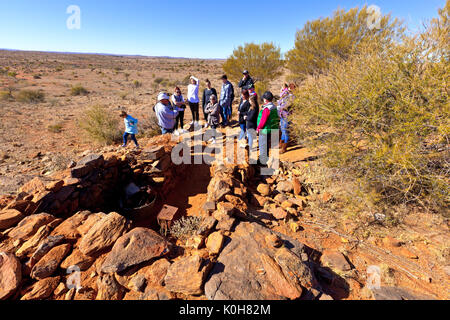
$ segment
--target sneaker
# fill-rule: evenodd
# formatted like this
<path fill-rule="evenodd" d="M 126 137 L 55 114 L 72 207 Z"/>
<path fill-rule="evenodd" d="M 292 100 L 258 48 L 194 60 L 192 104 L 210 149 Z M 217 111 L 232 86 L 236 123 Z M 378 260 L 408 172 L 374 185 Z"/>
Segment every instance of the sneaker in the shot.
<path fill-rule="evenodd" d="M 194 121 L 191 121 L 190 123 L 191 127 L 194 123 Z"/>
<path fill-rule="evenodd" d="M 124 144 L 120 147 L 125 148 L 126 148 L 126 146 L 128 145 Z"/>
<path fill-rule="evenodd" d="M 239 145 L 240 148 L 246 148 L 247 146 L 248 145 L 244 142 L 240 142 Z"/>
<path fill-rule="evenodd" d="M 180 135 L 180 131 L 178 130 L 177 129 L 174 133 L 175 136 L 179 136 Z"/>

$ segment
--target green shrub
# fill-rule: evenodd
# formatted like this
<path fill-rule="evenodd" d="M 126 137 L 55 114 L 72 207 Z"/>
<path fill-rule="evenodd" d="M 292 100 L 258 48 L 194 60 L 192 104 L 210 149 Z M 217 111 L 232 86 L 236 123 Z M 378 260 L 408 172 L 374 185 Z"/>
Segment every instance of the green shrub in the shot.
<path fill-rule="evenodd" d="M 243 46 L 239 46 L 227 60 L 223 65 L 223 69 L 230 79 L 238 81 L 243 77 L 242 73 L 245 68 L 250 71 L 252 76 L 263 82 L 268 82 L 275 79 L 282 74 L 281 69 L 284 63 L 281 58 L 281 50 L 272 43 L 254 44 L 256 43 L 247 43 Z"/>
<path fill-rule="evenodd" d="M 294 113 L 292 118 L 296 134 L 308 144 L 325 149 L 325 160 L 329 166 L 339 168 L 357 181 L 369 202 L 386 206 L 413 203 L 441 212 L 449 203 L 449 145 L 450 117 L 448 93 L 446 82 L 450 69 L 447 56 L 440 54 L 442 47 L 436 46 L 436 41 L 422 35 L 387 48 L 378 42 L 369 43 L 360 48 L 360 54 L 355 54 L 346 60 L 331 62 L 328 73 L 317 77 L 309 77 L 298 90 Z M 329 134 L 315 140 L 310 138 L 325 130 Z"/>
<path fill-rule="evenodd" d="M 16 72 L 8 72 L 8 76 L 14 78 L 18 75 Z"/>
<path fill-rule="evenodd" d="M 45 95 L 43 91 L 39 90 L 21 90 L 17 95 L 16 99 L 20 102 L 27 103 L 37 103 L 44 102 L 45 100 Z"/>
<path fill-rule="evenodd" d="M 134 80 L 132 84 L 132 87 L 136 89 L 142 87 L 142 82 L 138 81 L 139 80 Z"/>
<path fill-rule="evenodd" d="M 88 95 L 89 93 L 89 91 L 82 86 L 80 85 L 76 85 L 71 88 L 71 95 L 73 96 Z"/>
<path fill-rule="evenodd" d="M 117 114 L 113 113 L 105 107 L 97 105 L 95 105 L 86 110 L 83 115 L 79 118 L 78 123 L 79 127 L 84 131 L 89 138 L 101 144 L 109 145 L 120 141 L 121 137 L 121 133 L 119 129 L 119 121 L 120 119 Z"/>
<path fill-rule="evenodd" d="M 400 22 L 396 19 L 392 19 L 390 15 L 380 16 L 380 28 L 375 28 L 371 29 L 369 22 L 371 13 L 365 5 L 362 9 L 354 8 L 347 11 L 340 9 L 335 12 L 332 17 L 327 17 L 312 21 L 308 21 L 302 29 L 297 32 L 296 36 L 295 47 L 286 54 L 287 66 L 292 73 L 291 78 L 302 80 L 308 75 L 319 74 L 326 71 L 332 61 L 338 61 L 341 59 L 346 59 L 359 51 L 360 46 L 367 42 L 374 42 L 382 43 L 383 47 L 388 46 L 392 43 L 402 34 L 403 30 Z"/>

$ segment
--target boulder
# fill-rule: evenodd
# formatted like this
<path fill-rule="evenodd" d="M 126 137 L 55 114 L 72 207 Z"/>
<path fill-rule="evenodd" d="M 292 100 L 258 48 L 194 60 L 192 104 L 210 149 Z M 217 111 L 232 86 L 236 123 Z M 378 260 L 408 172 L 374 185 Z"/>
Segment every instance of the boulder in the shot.
<path fill-rule="evenodd" d="M 52 249 L 57 246 L 64 240 L 64 236 L 49 236 L 44 240 L 40 243 L 36 250 L 32 255 L 30 261 L 30 262 L 32 266 L 42 258 Z"/>
<path fill-rule="evenodd" d="M 290 181 L 283 181 L 279 182 L 276 188 L 277 191 L 281 193 L 289 193 L 293 192 L 294 188 L 293 183 Z"/>
<path fill-rule="evenodd" d="M 259 184 L 257 188 L 257 190 L 262 196 L 266 197 L 270 195 L 271 191 L 270 186 L 267 184 Z"/>
<path fill-rule="evenodd" d="M 91 214 L 89 211 L 82 211 L 84 212 L 79 212 L 67 219 L 63 222 L 57 227 L 55 229 L 52 233 L 52 235 L 62 235 L 66 239 L 71 241 L 75 240 L 81 236 L 78 229 L 83 223 Z"/>
<path fill-rule="evenodd" d="M 225 196 L 226 195 L 231 193 L 231 185 L 224 180 L 219 177 L 213 177 L 213 178 L 208 186 L 207 191 L 208 189 L 208 197 L 207 201 L 210 202 L 217 202 L 222 201 Z"/>
<path fill-rule="evenodd" d="M 168 260 L 163 258 L 154 262 L 152 265 L 143 268 L 138 271 L 138 274 L 143 275 L 147 281 L 147 285 L 156 287 L 160 287 L 164 285 L 164 279 L 171 264 Z"/>
<path fill-rule="evenodd" d="M 77 232 L 82 236 L 84 236 L 93 226 L 94 225 L 106 216 L 106 214 L 104 213 L 96 213 L 88 216 L 86 220 L 78 227 L 77 228 Z"/>
<path fill-rule="evenodd" d="M 206 243 L 206 247 L 211 255 L 215 255 L 219 254 L 223 246 L 225 238 L 221 232 L 215 232 L 208 236 Z"/>
<path fill-rule="evenodd" d="M 278 220 L 282 220 L 287 218 L 288 214 L 283 208 L 279 207 L 278 207 L 273 210 L 272 211 L 272 215 Z"/>
<path fill-rule="evenodd" d="M 83 254 L 79 249 L 75 249 L 61 264 L 61 268 L 66 269 L 75 266 L 79 268 L 82 271 L 89 269 L 94 262 L 95 260 L 94 258 Z"/>
<path fill-rule="evenodd" d="M 333 270 L 336 271 L 340 271 L 344 272 L 349 271 L 353 268 L 351 266 L 348 262 L 345 256 L 340 252 L 336 250 L 325 250 L 322 255 L 321 257 L 321 261 L 322 265 L 328 267 Z"/>
<path fill-rule="evenodd" d="M 161 147 L 156 147 L 144 149 L 141 154 L 141 159 L 146 160 L 157 160 L 161 158 L 165 155 L 165 150 L 163 146 L 159 146 Z"/>
<path fill-rule="evenodd" d="M 292 181 L 294 192 L 295 195 L 300 195 L 302 190 L 302 185 L 298 179 L 296 178 L 295 177 Z"/>
<path fill-rule="evenodd" d="M 37 280 L 41 280 L 49 277 L 53 275 L 63 260 L 71 250 L 71 244 L 63 244 L 52 249 L 41 259 L 35 264 L 31 271 L 31 277 Z"/>
<path fill-rule="evenodd" d="M 43 300 L 49 298 L 58 286 L 60 282 L 60 278 L 58 275 L 57 277 L 47 278 L 39 281 L 32 285 L 29 292 L 28 292 L 20 299 L 23 300 Z"/>
<path fill-rule="evenodd" d="M 8 233 L 9 237 L 17 239 L 26 240 L 30 239 L 39 229 L 39 228 L 52 222 L 57 219 L 54 216 L 46 213 L 41 213 L 39 214 L 32 215 L 25 218 L 13 229 Z"/>
<path fill-rule="evenodd" d="M 110 273 L 121 272 L 130 267 L 137 265 L 155 258 L 161 257 L 169 252 L 169 244 L 167 240 L 151 229 L 141 228 L 136 228 L 119 238 L 115 244 L 112 250 L 108 255 L 102 266 L 101 271 L 105 273 Z"/>
<path fill-rule="evenodd" d="M 50 227 L 48 225 L 44 225 L 28 240 L 16 251 L 16 256 L 20 258 L 23 258 L 30 255 L 35 252 L 39 245 L 43 240 L 47 238 L 51 231 Z"/>
<path fill-rule="evenodd" d="M 19 193 L 25 192 L 23 193 L 32 194 L 37 193 L 45 190 L 45 185 L 43 181 L 38 177 L 36 177 L 24 185 L 19 189 Z"/>
<path fill-rule="evenodd" d="M 296 240 L 282 234 L 276 233 L 256 223 L 240 222 L 236 227 L 234 232 L 226 243 L 215 264 L 205 285 L 205 295 L 210 300 L 281 300 L 297 298 L 301 292 L 301 286 L 316 283 L 310 263 L 302 261 L 301 256 L 306 253 L 307 248 Z M 272 245 L 272 241 L 267 242 L 274 234 L 285 244 L 284 248 L 279 249 Z M 287 288 L 279 287 L 283 283 Z M 288 250 L 288 252 L 280 251 L 281 250 Z"/>
<path fill-rule="evenodd" d="M 107 215 L 99 221 L 93 225 L 91 229 L 82 237 L 80 243 L 79 248 L 82 253 L 86 255 L 91 256 L 95 255 L 106 249 L 110 248 L 123 233 L 126 229 L 126 219 L 122 216 L 114 212 Z"/>
<path fill-rule="evenodd" d="M 103 155 L 93 154 L 87 156 L 80 161 L 77 166 L 71 169 L 71 177 L 74 178 L 80 178 L 87 175 L 88 174 L 92 171 L 92 169 L 96 168 L 102 165 L 104 161 Z"/>
<path fill-rule="evenodd" d="M 5 230 L 12 227 L 16 225 L 25 217 L 20 211 L 13 209 L 6 209 L 8 210 L 4 210 L 0 211 L 0 230 Z"/>
<path fill-rule="evenodd" d="M 16 292 L 21 282 L 22 278 L 22 269 L 21 265 L 19 261 L 13 254 L 8 254 L 0 251 L 0 300 L 4 300 L 7 299 Z"/>
<path fill-rule="evenodd" d="M 97 295 L 96 300 L 121 300 L 124 295 L 124 289 L 116 280 L 112 274 L 106 274 L 100 276 L 97 281 L 98 292 Z"/>
<path fill-rule="evenodd" d="M 208 272 L 210 268 L 210 264 L 209 261 L 205 260 L 195 254 L 194 256 L 186 257 L 182 258 L 171 265 L 168 270 L 165 280 L 165 288 L 171 292 L 180 293 L 187 295 L 199 295 L 203 294 L 203 284 Z"/>

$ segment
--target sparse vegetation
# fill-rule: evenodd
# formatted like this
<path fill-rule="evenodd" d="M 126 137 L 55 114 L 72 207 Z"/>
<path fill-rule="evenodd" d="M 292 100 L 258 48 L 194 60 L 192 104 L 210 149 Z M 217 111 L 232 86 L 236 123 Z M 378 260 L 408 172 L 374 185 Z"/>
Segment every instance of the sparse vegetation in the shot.
<path fill-rule="evenodd" d="M 86 110 L 83 115 L 78 121 L 79 126 L 87 135 L 91 139 L 101 144 L 109 145 L 120 141 L 121 137 L 121 133 L 119 129 L 119 121 L 117 115 L 113 113 L 105 107 L 97 105 L 95 105 Z"/>
<path fill-rule="evenodd" d="M 170 230 L 171 235 L 175 237 L 180 240 L 186 240 L 202 231 L 201 229 L 201 225 L 203 221 L 203 217 L 183 217 L 174 223 Z"/>
<path fill-rule="evenodd" d="M 45 95 L 43 91 L 39 90 L 21 90 L 17 95 L 16 100 L 20 102 L 27 103 L 37 103 L 44 102 L 45 100 Z"/>
<path fill-rule="evenodd" d="M 57 124 L 53 124 L 48 126 L 48 130 L 53 133 L 61 133 L 63 128 L 63 127 L 62 123 L 55 123 Z"/>
<path fill-rule="evenodd" d="M 74 96 L 88 95 L 89 93 L 89 91 L 87 89 L 80 85 L 76 85 L 71 88 L 71 95 Z"/>

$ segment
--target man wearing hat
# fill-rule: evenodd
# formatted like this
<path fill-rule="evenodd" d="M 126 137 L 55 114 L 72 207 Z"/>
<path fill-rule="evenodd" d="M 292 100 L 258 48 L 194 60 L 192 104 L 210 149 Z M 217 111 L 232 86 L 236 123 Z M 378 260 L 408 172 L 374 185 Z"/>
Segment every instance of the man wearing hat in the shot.
<path fill-rule="evenodd" d="M 163 134 L 173 133 L 175 125 L 176 118 L 178 114 L 177 109 L 174 109 L 169 101 L 170 97 L 165 93 L 161 92 L 158 96 L 158 102 L 154 108 L 158 121 L 158 125 L 159 125 Z"/>
<path fill-rule="evenodd" d="M 220 110 L 222 118 L 222 125 L 226 125 L 228 124 L 228 120 L 231 118 L 232 112 L 231 106 L 233 97 L 233 89 L 231 84 L 228 80 L 227 76 L 223 75 L 220 79 L 221 79 L 223 83 L 221 91 L 219 103 L 220 107 Z"/>
<path fill-rule="evenodd" d="M 258 123 L 257 131 L 259 134 L 260 162 L 265 165 L 267 163 L 269 155 L 269 149 L 274 146 L 271 146 L 271 142 L 279 143 L 276 141 L 271 141 L 270 137 L 271 137 L 272 132 L 279 132 L 279 125 L 280 121 L 277 108 L 273 103 L 274 96 L 270 91 L 266 91 L 263 96 L 264 104 L 261 109 L 258 119 L 257 123 Z"/>
<path fill-rule="evenodd" d="M 251 78 L 248 70 L 244 70 L 243 73 L 244 76 L 239 83 L 238 87 L 242 89 L 242 90 L 246 90 L 251 91 L 255 89 L 254 83 L 255 84 L 254 80 Z"/>

